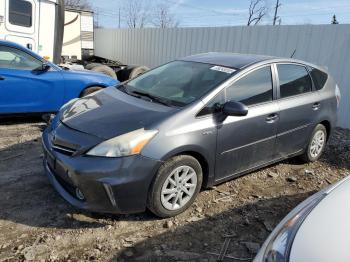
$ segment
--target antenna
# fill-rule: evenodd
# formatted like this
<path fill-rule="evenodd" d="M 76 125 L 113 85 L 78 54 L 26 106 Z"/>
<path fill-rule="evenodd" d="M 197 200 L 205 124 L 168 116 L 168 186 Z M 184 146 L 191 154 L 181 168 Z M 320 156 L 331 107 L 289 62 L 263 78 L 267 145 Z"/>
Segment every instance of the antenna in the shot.
<path fill-rule="evenodd" d="M 296 50 L 295 48 L 290 58 L 293 58 L 296 52 Z"/>

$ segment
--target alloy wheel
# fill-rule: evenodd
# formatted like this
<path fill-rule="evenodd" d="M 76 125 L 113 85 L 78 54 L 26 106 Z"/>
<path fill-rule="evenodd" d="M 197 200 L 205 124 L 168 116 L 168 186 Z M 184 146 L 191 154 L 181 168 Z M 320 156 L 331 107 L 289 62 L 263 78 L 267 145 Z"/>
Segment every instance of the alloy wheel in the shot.
<path fill-rule="evenodd" d="M 187 204 L 191 199 L 195 193 L 197 185 L 197 175 L 195 171 L 192 167 L 188 166 L 181 166 L 174 169 L 167 178 L 164 183 L 162 187 L 161 194 L 161 202 L 164 208 L 168 210 L 177 210 L 181 208 Z"/>
<path fill-rule="evenodd" d="M 321 153 L 325 144 L 325 140 L 326 138 L 325 134 L 322 130 L 318 130 L 314 135 L 310 146 L 310 154 L 313 158 L 317 158 Z"/>

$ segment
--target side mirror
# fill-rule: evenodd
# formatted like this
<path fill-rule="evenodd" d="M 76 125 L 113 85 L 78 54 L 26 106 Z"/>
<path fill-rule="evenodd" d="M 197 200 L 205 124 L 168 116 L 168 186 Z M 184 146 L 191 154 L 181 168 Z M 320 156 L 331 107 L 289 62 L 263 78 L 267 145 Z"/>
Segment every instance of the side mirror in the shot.
<path fill-rule="evenodd" d="M 41 71 L 45 72 L 49 70 L 51 66 L 49 64 L 45 62 L 42 64 L 42 66 L 40 70 Z"/>
<path fill-rule="evenodd" d="M 223 113 L 228 116 L 246 116 L 248 113 L 248 107 L 245 105 L 239 102 L 234 101 L 231 101 L 227 102 L 223 105 L 222 110 Z"/>
<path fill-rule="evenodd" d="M 35 69 L 32 71 L 35 72 L 36 74 L 40 74 L 48 71 L 49 70 L 51 66 L 48 63 L 44 62 L 40 65 L 42 66 L 39 66 Z"/>

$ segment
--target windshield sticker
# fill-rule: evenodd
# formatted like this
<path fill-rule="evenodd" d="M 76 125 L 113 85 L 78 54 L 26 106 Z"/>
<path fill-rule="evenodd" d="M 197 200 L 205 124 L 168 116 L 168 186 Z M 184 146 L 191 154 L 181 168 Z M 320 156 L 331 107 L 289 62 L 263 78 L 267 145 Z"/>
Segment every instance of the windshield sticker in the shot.
<path fill-rule="evenodd" d="M 220 66 L 214 66 L 209 69 L 222 72 L 229 74 L 231 74 L 237 70 L 234 69 Z"/>

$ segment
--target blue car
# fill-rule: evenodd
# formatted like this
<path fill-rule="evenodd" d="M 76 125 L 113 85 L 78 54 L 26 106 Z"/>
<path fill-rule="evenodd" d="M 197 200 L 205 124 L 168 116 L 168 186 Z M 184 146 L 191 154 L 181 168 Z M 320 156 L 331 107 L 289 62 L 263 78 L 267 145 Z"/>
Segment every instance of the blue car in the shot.
<path fill-rule="evenodd" d="M 52 63 L 46 61 L 41 57 L 29 50 L 15 43 L 0 40 L 0 115 L 22 113 L 46 113 L 57 112 L 63 104 L 74 98 L 82 97 L 105 87 L 115 85 L 119 82 L 118 81 L 103 74 L 90 71 L 81 71 L 65 70 Z"/>

